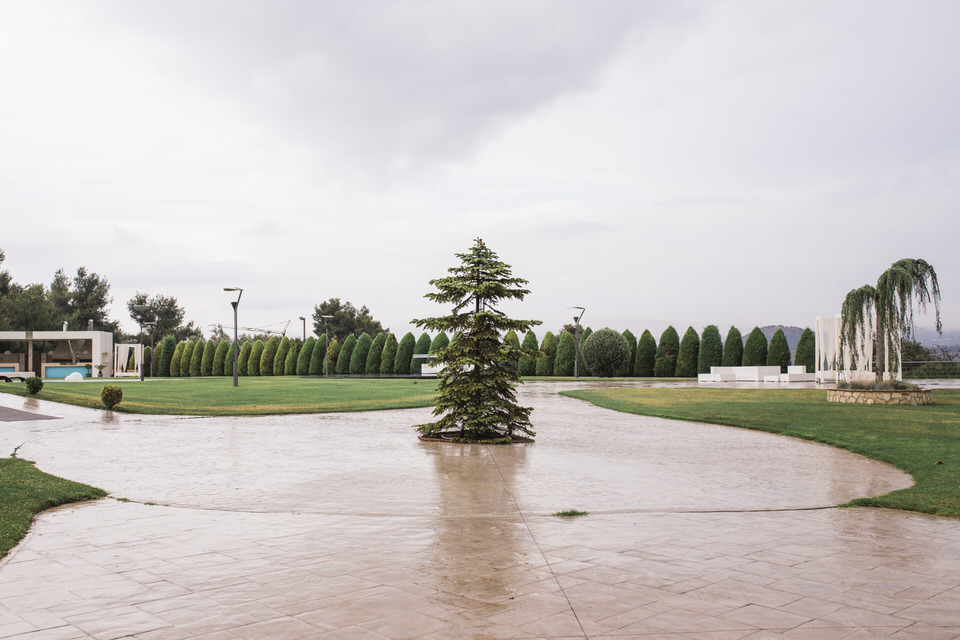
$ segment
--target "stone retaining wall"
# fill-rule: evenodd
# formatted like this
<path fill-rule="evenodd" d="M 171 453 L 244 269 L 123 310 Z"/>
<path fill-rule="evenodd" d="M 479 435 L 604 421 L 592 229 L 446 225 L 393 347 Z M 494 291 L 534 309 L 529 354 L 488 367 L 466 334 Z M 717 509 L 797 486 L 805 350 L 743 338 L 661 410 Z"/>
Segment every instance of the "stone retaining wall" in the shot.
<path fill-rule="evenodd" d="M 835 389 L 828 391 L 828 401 L 842 403 L 881 405 L 925 405 L 932 404 L 931 390 L 874 390 L 852 389 Z"/>

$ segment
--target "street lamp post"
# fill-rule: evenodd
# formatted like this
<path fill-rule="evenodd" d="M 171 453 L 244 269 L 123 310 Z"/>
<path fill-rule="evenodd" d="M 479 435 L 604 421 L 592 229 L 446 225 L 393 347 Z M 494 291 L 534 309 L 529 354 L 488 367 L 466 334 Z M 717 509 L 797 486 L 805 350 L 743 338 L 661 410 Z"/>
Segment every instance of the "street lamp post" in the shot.
<path fill-rule="evenodd" d="M 324 329 L 325 346 L 324 351 L 324 378 L 328 377 L 328 364 L 329 360 L 327 356 L 328 347 L 329 343 L 329 337 L 327 327 L 327 319 L 331 319 L 334 317 L 331 315 L 320 315 L 321 319 L 323 319 Z"/>
<path fill-rule="evenodd" d="M 142 314 L 138 314 L 139 332 L 140 361 L 139 366 L 140 381 L 144 382 L 143 353 L 143 319 Z M 149 305 L 140 304 L 133 306 L 134 310 L 142 312 L 150 309 Z"/>
<path fill-rule="evenodd" d="M 301 316 L 298 318 L 302 321 L 303 325 L 303 341 L 305 344 L 306 338 L 306 324 L 305 317 Z"/>
<path fill-rule="evenodd" d="M 585 307 L 568 307 L 574 309 L 579 309 L 580 311 L 579 315 L 574 315 L 575 329 L 575 378 L 579 378 L 579 359 L 580 347 L 579 343 L 580 329 L 580 321 L 585 312 Z"/>
<path fill-rule="evenodd" d="M 155 320 L 143 324 L 151 329 L 151 355 L 150 370 L 151 378 L 154 377 L 154 359 L 155 348 L 154 343 L 156 326 L 159 323 Z"/>
<path fill-rule="evenodd" d="M 233 386 L 238 388 L 238 306 L 242 295 L 243 289 L 238 287 L 229 287 L 222 290 L 230 292 L 235 291 L 239 292 L 238 297 L 236 301 L 230 301 L 234 312 L 234 328 L 235 336 L 233 345 L 234 349 L 233 376 Z"/>

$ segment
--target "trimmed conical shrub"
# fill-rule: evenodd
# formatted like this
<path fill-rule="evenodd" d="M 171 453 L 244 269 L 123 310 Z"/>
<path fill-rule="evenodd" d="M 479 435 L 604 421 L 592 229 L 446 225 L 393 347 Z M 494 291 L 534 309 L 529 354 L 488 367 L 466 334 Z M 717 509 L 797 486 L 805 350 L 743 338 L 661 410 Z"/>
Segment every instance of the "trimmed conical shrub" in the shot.
<path fill-rule="evenodd" d="M 265 350 L 265 345 L 262 339 L 257 339 L 253 344 L 252 348 L 249 354 L 249 358 L 247 364 L 247 371 L 249 376 L 260 376 L 261 374 L 262 357 Z"/>
<path fill-rule="evenodd" d="M 363 332 L 359 338 L 351 354 L 349 366 L 349 373 L 352 375 L 360 375 L 364 373 L 367 358 L 373 341 L 369 333 Z"/>
<path fill-rule="evenodd" d="M 816 372 L 816 352 L 815 333 L 809 328 L 805 328 L 800 337 L 796 349 L 794 365 L 805 366 L 807 374 Z"/>
<path fill-rule="evenodd" d="M 619 333 L 609 328 L 603 328 L 591 334 L 584 343 L 583 348 L 584 361 L 593 375 L 600 377 L 612 377 L 622 370 L 629 358 L 629 346 L 626 339 Z"/>
<path fill-rule="evenodd" d="M 583 348 L 587 340 L 593 332 L 592 328 L 588 327 L 581 332 L 579 344 L 579 376 L 589 376 L 593 375 L 583 355 Z"/>
<path fill-rule="evenodd" d="M 697 372 L 700 344 L 700 338 L 695 330 L 692 326 L 687 329 L 681 342 L 678 354 L 675 375 L 677 377 L 697 377 Z"/>
<path fill-rule="evenodd" d="M 704 330 L 701 338 L 697 371 L 699 373 L 710 373 L 713 366 L 721 366 L 723 351 L 722 339 L 717 325 L 708 325 Z"/>
<path fill-rule="evenodd" d="M 296 365 L 296 375 L 301 376 L 311 375 L 310 367 L 312 356 L 316 343 L 314 336 L 309 336 L 298 353 L 298 357 Z"/>
<path fill-rule="evenodd" d="M 521 346 L 519 338 L 514 330 L 508 330 L 504 336 L 502 346 L 511 349 L 512 352 L 517 352 Z M 507 365 L 512 371 L 517 371 L 518 367 L 518 359 L 511 359 L 507 361 Z"/>
<path fill-rule="evenodd" d="M 181 372 L 182 356 L 188 343 L 186 341 L 182 341 L 177 344 L 173 352 L 169 367 L 169 375 L 172 377 L 181 377 Z"/>
<path fill-rule="evenodd" d="M 221 376 L 226 375 L 227 370 L 232 377 L 233 354 L 231 340 L 224 338 L 217 345 L 213 360 L 211 376 Z M 227 361 L 229 357 L 229 369 L 227 369 Z"/>
<path fill-rule="evenodd" d="M 407 332 L 400 341 L 398 347 L 397 354 L 394 365 L 394 373 L 400 375 L 410 375 L 412 358 L 414 351 L 416 341 L 412 333 Z"/>
<path fill-rule="evenodd" d="M 202 359 L 206 348 L 206 340 L 201 339 L 195 343 L 191 358 L 191 363 L 189 369 L 189 375 L 192 377 L 199 377 L 201 374 Z"/>
<path fill-rule="evenodd" d="M 741 366 L 743 359 L 743 342 L 742 335 L 736 327 L 731 326 L 724 342 L 722 360 L 722 366 L 727 367 Z"/>
<path fill-rule="evenodd" d="M 338 339 L 335 337 L 330 339 L 326 352 L 326 365 L 328 374 L 335 374 L 341 351 L 341 345 Z"/>
<path fill-rule="evenodd" d="M 424 332 L 417 340 L 414 349 L 414 355 L 423 355 L 428 354 L 432 340 L 428 334 Z M 413 357 L 411 364 L 411 374 L 419 376 L 422 363 L 425 359 Z"/>
<path fill-rule="evenodd" d="M 271 336 L 264 345 L 260 360 L 259 371 L 259 376 L 273 376 L 276 357 L 280 344 L 280 339 L 276 336 Z"/>
<path fill-rule="evenodd" d="M 179 374 L 182 377 L 188 377 L 191 375 L 190 370 L 193 354 L 197 343 L 192 340 L 185 342 L 179 366 L 180 371 Z"/>
<path fill-rule="evenodd" d="M 742 366 L 765 366 L 767 358 L 767 338 L 759 328 L 755 327 L 748 336 L 744 345 Z"/>
<path fill-rule="evenodd" d="M 368 376 L 378 376 L 380 372 L 381 361 L 383 350 L 386 340 L 386 334 L 380 331 L 374 339 L 370 347 L 364 368 L 364 374 Z"/>
<path fill-rule="evenodd" d="M 310 356 L 309 375 L 324 375 L 324 364 L 328 362 L 326 359 L 327 343 L 326 334 L 321 334 L 314 343 L 313 347 L 313 351 Z"/>
<path fill-rule="evenodd" d="M 288 355 L 291 348 L 291 340 L 285 335 L 279 342 L 273 362 L 273 376 L 279 376 L 284 375 L 287 355 Z"/>
<path fill-rule="evenodd" d="M 523 376 L 533 376 L 536 372 L 536 355 L 522 356 L 518 363 L 519 372 Z M 539 343 L 535 333 L 531 330 L 527 330 L 521 345 L 523 349 L 532 352 L 537 352 L 539 349 Z"/>
<path fill-rule="evenodd" d="M 205 376 L 213 376 L 213 364 L 218 344 L 215 340 L 212 339 L 206 342 L 201 360 L 200 375 Z"/>
<path fill-rule="evenodd" d="M 562 331 L 558 342 L 556 356 L 554 360 L 553 376 L 558 376 L 569 377 L 574 375 L 574 361 L 576 354 L 576 347 L 573 335 L 566 331 Z"/>
<path fill-rule="evenodd" d="M 628 329 L 622 332 L 621 334 L 627 342 L 630 351 L 628 360 L 621 371 L 616 375 L 624 377 L 632 376 L 633 374 L 636 358 L 636 354 L 638 343 L 637 339 L 631 331 Z"/>
<path fill-rule="evenodd" d="M 381 362 L 380 375 L 389 375 L 393 374 L 394 367 L 396 359 L 398 344 L 396 337 L 393 333 L 389 333 L 385 339 L 383 351 L 381 357 Z"/>
<path fill-rule="evenodd" d="M 154 356 L 155 362 L 155 375 L 158 377 L 169 377 L 169 372 L 170 361 L 172 353 L 175 348 L 175 338 L 172 336 L 165 336 L 157 346 Z"/>
<path fill-rule="evenodd" d="M 295 340 L 290 343 L 287 355 L 285 359 L 283 375 L 288 376 L 292 376 L 296 375 L 298 361 L 298 357 L 300 350 L 300 340 Z"/>
<path fill-rule="evenodd" d="M 654 375 L 657 377 L 673 377 L 676 372 L 676 363 L 679 352 L 680 341 L 676 330 L 670 325 L 661 335 L 657 349 L 654 367 Z"/>
<path fill-rule="evenodd" d="M 656 358 L 657 346 L 654 338 L 649 330 L 644 330 L 639 339 L 634 371 L 634 375 L 638 377 L 653 377 Z"/>
<path fill-rule="evenodd" d="M 150 346 L 145 346 L 143 350 L 143 363 L 142 363 L 144 374 L 145 376 L 149 376 L 151 371 L 152 357 L 152 350 Z"/>
<path fill-rule="evenodd" d="M 357 338 L 352 334 L 348 334 L 341 347 L 337 362 L 336 373 L 339 375 L 346 375 L 350 373 L 351 367 L 351 361 L 353 353 L 357 345 Z"/>
<path fill-rule="evenodd" d="M 779 327 L 771 338 L 769 345 L 766 362 L 766 366 L 780 366 L 780 373 L 786 373 L 791 361 L 791 355 L 788 342 L 782 329 Z"/>
<path fill-rule="evenodd" d="M 253 344 L 248 340 L 241 345 L 238 357 L 237 366 L 238 364 L 238 376 L 249 376 L 249 363 L 253 348 Z M 228 374 L 225 371 L 225 375 L 228 375 L 232 376 L 232 366 Z M 227 357 L 226 363 L 230 363 L 230 356 Z"/>
<path fill-rule="evenodd" d="M 540 354 L 536 361 L 536 376 L 552 376 L 555 362 L 557 343 L 553 332 L 547 331 L 540 345 Z"/>
<path fill-rule="evenodd" d="M 449 345 L 449 339 L 445 332 L 441 332 L 434 337 L 431 343 L 429 351 L 431 354 L 445 348 Z"/>

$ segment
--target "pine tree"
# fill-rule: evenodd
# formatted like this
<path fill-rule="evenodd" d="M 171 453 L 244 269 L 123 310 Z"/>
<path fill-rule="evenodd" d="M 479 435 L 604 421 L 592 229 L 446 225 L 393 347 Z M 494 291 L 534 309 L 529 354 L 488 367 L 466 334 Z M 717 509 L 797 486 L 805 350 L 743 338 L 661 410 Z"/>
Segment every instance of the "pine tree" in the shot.
<path fill-rule="evenodd" d="M 201 360 L 200 375 L 208 377 L 212 375 L 213 365 L 216 351 L 218 344 L 216 340 L 211 339 L 205 343 L 205 346 Z"/>
<path fill-rule="evenodd" d="M 353 353 L 357 345 L 357 338 L 352 334 L 348 334 L 341 346 L 336 368 L 337 375 L 349 375 L 351 362 Z"/>
<path fill-rule="evenodd" d="M 380 372 L 381 360 L 386 338 L 385 332 L 379 332 L 372 343 L 368 353 L 364 369 L 364 374 L 368 376 L 378 376 Z"/>
<path fill-rule="evenodd" d="M 182 341 L 177 344 L 173 352 L 173 355 L 171 359 L 169 369 L 171 377 L 181 377 L 181 371 L 182 357 L 187 343 L 186 341 Z"/>
<path fill-rule="evenodd" d="M 567 331 L 561 331 L 557 348 L 552 375 L 557 376 L 570 377 L 574 375 L 574 361 L 576 354 L 576 348 L 574 336 Z"/>
<path fill-rule="evenodd" d="M 696 377 L 698 363 L 700 344 L 700 340 L 698 335 L 694 328 L 690 326 L 685 333 L 679 348 L 675 373 L 675 377 Z"/>
<path fill-rule="evenodd" d="M 676 362 L 679 351 L 680 342 L 679 337 L 674 327 L 670 326 L 662 333 L 657 350 L 654 368 L 654 375 L 657 377 L 674 377 L 676 370 Z"/>
<path fill-rule="evenodd" d="M 637 339 L 628 328 L 622 332 L 622 335 L 626 341 L 630 350 L 629 357 L 623 368 L 617 375 L 623 377 L 627 377 L 632 376 L 635 364 L 638 343 Z"/>
<path fill-rule="evenodd" d="M 539 347 L 539 342 L 534 332 L 530 330 L 525 333 L 521 346 L 524 351 L 525 355 L 521 356 L 518 365 L 519 371 L 522 376 L 534 376 L 536 373 L 536 364 L 537 354 Z"/>
<path fill-rule="evenodd" d="M 722 360 L 722 366 L 729 367 L 741 366 L 743 358 L 743 342 L 742 335 L 736 327 L 731 326 L 724 342 Z"/>
<path fill-rule="evenodd" d="M 327 341 L 326 334 L 321 334 L 314 343 L 313 347 L 313 351 L 310 356 L 309 375 L 314 376 L 325 374 L 324 365 L 327 361 L 326 356 Z"/>
<path fill-rule="evenodd" d="M 280 339 L 276 336 L 271 336 L 264 345 L 259 364 L 259 376 L 274 376 L 274 365 L 279 347 L 280 343 Z"/>
<path fill-rule="evenodd" d="M 425 355 L 429 353 L 430 347 L 432 341 L 429 335 L 425 331 L 417 340 L 414 350 L 414 355 Z M 421 366 L 424 360 L 423 358 L 415 358 L 412 359 L 411 366 L 411 374 L 416 376 L 420 375 Z"/>
<path fill-rule="evenodd" d="M 394 368 L 398 346 L 397 339 L 393 333 L 388 333 L 384 344 L 384 348 L 381 357 L 381 362 L 380 375 L 392 375 Z"/>
<path fill-rule="evenodd" d="M 311 375 L 310 366 L 312 356 L 316 343 L 316 339 L 312 335 L 307 338 L 299 352 L 295 370 L 296 375 L 301 376 Z"/>
<path fill-rule="evenodd" d="M 253 344 L 247 339 L 241 346 L 238 356 L 237 355 L 238 376 L 246 376 L 250 375 L 249 370 L 249 363 L 253 348 Z M 227 365 L 225 365 L 225 375 L 230 375 L 232 378 L 232 365 L 227 373 Z M 226 363 L 230 363 L 230 356 L 227 357 Z"/>
<path fill-rule="evenodd" d="M 634 375 L 638 377 L 653 377 L 656 358 L 657 346 L 654 338 L 649 330 L 644 330 L 639 340 L 635 364 Z"/>
<path fill-rule="evenodd" d="M 249 376 L 261 376 L 261 369 L 262 357 L 265 350 L 265 345 L 262 339 L 257 339 L 252 346 L 247 363 L 247 371 Z"/>
<path fill-rule="evenodd" d="M 780 373 L 786 373 L 791 360 L 791 355 L 788 343 L 785 335 L 782 329 L 779 327 L 771 338 L 767 355 L 766 366 L 780 366 Z"/>
<path fill-rule="evenodd" d="M 623 336 L 612 329 L 602 328 L 588 337 L 583 346 L 584 361 L 593 375 L 600 377 L 612 377 L 622 370 L 629 357 L 629 346 Z"/>
<path fill-rule="evenodd" d="M 280 376 L 284 375 L 286 362 L 286 358 L 291 348 L 291 342 L 288 336 L 284 336 L 279 342 L 273 362 L 273 370 L 272 372 L 274 376 Z"/>
<path fill-rule="evenodd" d="M 201 339 L 195 343 L 191 358 L 191 363 L 189 369 L 189 375 L 192 377 L 199 377 L 201 374 L 201 369 L 203 356 L 206 346 L 206 340 Z"/>
<path fill-rule="evenodd" d="M 722 338 L 716 325 L 708 325 L 704 330 L 702 336 L 699 351 L 697 373 L 710 373 L 712 367 L 721 365 L 723 352 Z"/>
<path fill-rule="evenodd" d="M 794 365 L 805 366 L 807 374 L 816 372 L 816 357 L 815 334 L 810 328 L 805 328 L 800 337 L 796 349 Z"/>
<path fill-rule="evenodd" d="M 348 367 L 348 372 L 352 375 L 363 375 L 367 358 L 372 344 L 372 337 L 364 331 L 359 338 L 351 354 L 350 361 Z"/>
<path fill-rule="evenodd" d="M 508 330 L 526 331 L 539 322 L 511 319 L 496 308 L 501 300 L 521 300 L 530 292 L 522 287 L 527 281 L 512 276 L 510 266 L 504 263 L 479 238 L 468 252 L 456 255 L 461 264 L 448 270 L 449 276 L 431 281 L 439 293 L 429 293 L 426 297 L 434 302 L 454 304 L 450 315 L 414 321 L 428 330 L 455 331 L 457 336 L 448 347 L 438 352 L 436 363 L 442 366 L 434 413 L 439 419 L 434 423 L 419 425 L 418 430 L 424 435 L 455 433 L 461 438 L 474 441 L 511 442 L 515 436 L 531 437 L 535 435 L 530 420 L 531 408 L 516 404 L 516 386 L 522 381 L 518 368 L 505 366 L 505 362 L 518 361 L 523 353 L 519 347 L 501 342 L 500 336 Z"/>
<path fill-rule="evenodd" d="M 748 336 L 744 345 L 742 366 L 765 366 L 767 357 L 767 339 L 759 327 L 755 327 Z"/>
<path fill-rule="evenodd" d="M 555 362 L 557 343 L 553 332 L 547 331 L 541 343 L 539 355 L 536 361 L 536 375 L 541 377 L 546 376 L 552 376 Z"/>
<path fill-rule="evenodd" d="M 213 360 L 212 373 L 213 376 L 221 376 L 226 375 L 228 357 L 229 359 L 229 372 L 232 377 L 233 353 L 232 344 L 229 339 L 223 338 L 217 345 Z"/>
<path fill-rule="evenodd" d="M 300 350 L 300 340 L 295 340 L 291 342 L 285 361 L 284 366 L 283 375 L 288 376 L 292 376 L 296 375 L 298 361 L 298 357 Z"/>
<path fill-rule="evenodd" d="M 412 333 L 408 332 L 399 342 L 396 359 L 394 365 L 394 373 L 398 375 L 410 375 L 412 358 L 414 351 L 416 341 Z"/>
<path fill-rule="evenodd" d="M 326 352 L 326 360 L 327 374 L 335 374 L 341 351 L 341 345 L 339 341 L 335 336 L 329 342 Z"/>

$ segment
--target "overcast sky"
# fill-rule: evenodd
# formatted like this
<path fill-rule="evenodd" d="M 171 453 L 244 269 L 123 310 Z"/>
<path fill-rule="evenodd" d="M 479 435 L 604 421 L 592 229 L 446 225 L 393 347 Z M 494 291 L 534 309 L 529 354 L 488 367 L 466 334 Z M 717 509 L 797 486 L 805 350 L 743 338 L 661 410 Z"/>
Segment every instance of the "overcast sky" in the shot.
<path fill-rule="evenodd" d="M 84 266 L 110 280 L 113 316 L 134 332 L 125 303 L 136 291 L 175 296 L 198 326 L 233 322 L 227 285 L 244 287 L 239 325 L 274 329 L 290 320 L 293 336 L 320 301 L 335 296 L 367 307 L 399 336 L 413 319 L 446 312 L 422 296 L 480 236 L 533 290 L 522 305 L 506 307 L 512 316 L 544 320 L 538 336 L 571 320 L 573 305 L 586 307 L 585 325 L 634 331 L 706 326 L 811 325 L 816 315 L 837 313 L 847 291 L 870 282 L 899 257 L 924 257 L 941 276 L 944 328 L 960 330 L 960 37 L 960 4 L 954 0 L 614 1 L 260 1 L 0 0 L 0 248 L 17 283 L 50 282 L 56 269 Z"/>

